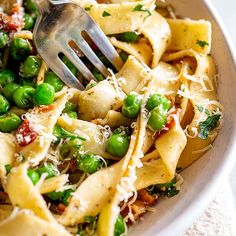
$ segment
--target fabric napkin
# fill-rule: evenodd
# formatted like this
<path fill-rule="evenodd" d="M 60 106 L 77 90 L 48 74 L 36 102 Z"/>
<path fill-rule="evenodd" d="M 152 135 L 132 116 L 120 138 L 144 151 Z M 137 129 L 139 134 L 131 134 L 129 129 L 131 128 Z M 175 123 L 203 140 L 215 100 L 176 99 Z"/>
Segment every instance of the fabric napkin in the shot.
<path fill-rule="evenodd" d="M 224 181 L 225 184 L 221 186 L 217 195 L 202 215 L 182 236 L 236 236 L 236 210 L 234 200 L 229 181 Z"/>

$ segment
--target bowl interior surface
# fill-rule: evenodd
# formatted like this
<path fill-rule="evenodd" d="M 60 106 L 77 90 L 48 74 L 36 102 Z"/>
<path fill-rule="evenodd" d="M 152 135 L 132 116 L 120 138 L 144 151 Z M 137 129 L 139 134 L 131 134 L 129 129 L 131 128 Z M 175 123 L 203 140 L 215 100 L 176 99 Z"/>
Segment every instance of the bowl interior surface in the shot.
<path fill-rule="evenodd" d="M 205 19 L 211 21 L 213 31 L 212 54 L 218 67 L 218 71 L 220 76 L 218 82 L 218 91 L 219 99 L 224 108 L 224 124 L 216 140 L 213 145 L 213 148 L 192 165 L 181 173 L 184 179 L 184 183 L 179 194 L 172 198 L 168 199 L 161 199 L 155 208 L 155 212 L 149 213 L 144 216 L 144 220 L 133 226 L 129 230 L 129 235 L 136 236 L 140 235 L 151 236 L 157 235 L 168 236 L 180 235 L 186 228 L 190 226 L 193 221 L 204 209 L 220 187 L 220 180 L 224 180 L 224 176 L 229 173 L 234 162 L 233 154 L 236 150 L 235 142 L 236 128 L 236 82 L 235 55 L 232 51 L 233 49 L 230 45 L 230 41 L 220 19 L 209 1 L 199 0 L 166 0 L 166 2 L 171 4 L 180 15 L 194 19 Z"/>

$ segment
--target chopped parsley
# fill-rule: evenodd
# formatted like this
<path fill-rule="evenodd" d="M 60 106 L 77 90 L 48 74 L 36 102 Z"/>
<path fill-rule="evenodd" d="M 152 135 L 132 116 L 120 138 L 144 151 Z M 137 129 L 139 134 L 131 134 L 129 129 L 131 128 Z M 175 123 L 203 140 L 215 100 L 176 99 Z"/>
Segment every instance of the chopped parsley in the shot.
<path fill-rule="evenodd" d="M 200 112 L 204 112 L 202 111 L 204 110 L 205 114 L 209 116 L 210 114 L 209 110 L 208 109 L 203 109 L 205 108 L 201 105 L 195 104 L 197 105 L 195 105 Z"/>
<path fill-rule="evenodd" d="M 55 143 L 56 143 L 61 139 L 79 139 L 83 141 L 87 141 L 86 140 L 85 138 L 75 134 L 69 132 L 64 129 L 58 125 L 56 123 L 55 127 L 54 125 L 53 134 L 56 138 Z"/>
<path fill-rule="evenodd" d="M 210 131 L 214 130 L 217 126 L 217 124 L 221 116 L 220 114 L 214 114 L 210 116 L 208 116 L 208 118 L 204 121 L 199 123 L 199 127 L 200 131 L 198 135 L 199 138 L 203 139 L 207 139 Z"/>
<path fill-rule="evenodd" d="M 206 47 L 204 46 L 209 46 L 209 43 L 205 41 L 197 40 L 196 44 L 197 44 L 202 48 Z"/>
<path fill-rule="evenodd" d="M 157 194 L 164 195 L 168 197 L 172 197 L 178 194 L 179 192 L 180 191 L 176 188 L 175 183 L 176 185 L 176 177 L 174 177 L 169 183 L 153 185 L 147 188 L 146 189 L 152 194 Z"/>
<path fill-rule="evenodd" d="M 150 16 L 152 15 L 150 11 L 147 9 L 143 8 L 143 5 L 140 4 L 136 6 L 133 8 L 133 11 L 137 11 L 146 12 L 148 14 L 145 18 L 145 19 Z"/>
<path fill-rule="evenodd" d="M 104 11 L 102 15 L 104 17 L 110 16 L 112 15 L 108 12 L 106 11 Z"/>
<path fill-rule="evenodd" d="M 5 168 L 7 174 L 10 173 L 11 169 L 12 169 L 11 165 L 7 164 L 6 163 Z"/>

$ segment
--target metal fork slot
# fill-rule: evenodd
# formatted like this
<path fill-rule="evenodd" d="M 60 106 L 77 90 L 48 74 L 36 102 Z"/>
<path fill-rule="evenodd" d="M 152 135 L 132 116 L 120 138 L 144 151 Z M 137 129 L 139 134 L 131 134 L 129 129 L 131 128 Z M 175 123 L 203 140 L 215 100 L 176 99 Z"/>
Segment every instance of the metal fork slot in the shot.
<path fill-rule="evenodd" d="M 81 35 L 72 35 L 73 39 L 79 48 L 83 53 L 96 68 L 106 77 L 110 74 L 109 73 L 107 69 L 102 63 L 98 57 L 97 57 L 95 53 L 91 48 L 89 45 Z"/>
<path fill-rule="evenodd" d="M 74 65 L 79 71 L 88 81 L 93 80 L 97 81 L 97 80 L 94 76 L 90 71 L 80 59 L 75 52 L 71 49 L 69 45 L 67 44 L 66 46 L 62 46 L 61 49 L 62 49 L 61 51 Z M 69 41 L 64 41 L 67 42 Z"/>
<path fill-rule="evenodd" d="M 53 70 L 57 72 L 56 73 L 63 81 L 67 86 L 76 88 L 80 90 L 84 90 L 85 88 L 82 84 L 73 74 L 68 68 L 61 60 L 59 57 L 58 57 L 54 59 L 52 65 L 51 64 L 51 69 L 55 69 Z M 59 68 L 61 69 L 58 69 Z"/>
<path fill-rule="evenodd" d="M 104 34 L 102 30 L 94 24 L 91 24 L 92 27 L 85 30 L 93 41 L 101 51 L 114 66 L 119 71 L 123 65 L 123 61 L 121 59 L 119 55 L 108 39 Z"/>

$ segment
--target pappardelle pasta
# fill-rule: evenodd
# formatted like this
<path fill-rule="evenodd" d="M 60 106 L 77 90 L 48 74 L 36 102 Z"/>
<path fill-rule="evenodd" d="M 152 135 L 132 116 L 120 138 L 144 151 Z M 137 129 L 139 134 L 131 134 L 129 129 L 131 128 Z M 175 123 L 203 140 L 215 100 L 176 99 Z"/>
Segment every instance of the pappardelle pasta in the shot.
<path fill-rule="evenodd" d="M 159 197 L 163 196 L 172 197 L 179 193 L 183 179 L 180 171 L 189 166 L 211 148 L 223 120 L 223 108 L 217 97 L 217 80 L 218 76 L 215 64 L 210 54 L 211 48 L 211 23 L 205 20 L 194 20 L 177 17 L 172 8 L 152 0 L 135 1 L 131 0 L 115 0 L 105 1 L 75 0 L 94 20 L 102 29 L 116 49 L 123 61 L 122 67 L 118 72 L 88 37 L 84 37 L 111 74 L 106 78 L 84 57 L 83 53 L 75 49 L 81 59 L 91 70 L 97 81 L 87 82 L 73 64 L 63 55 L 59 55 L 61 59 L 71 71 L 85 86 L 84 92 L 66 86 L 38 55 L 33 43 L 32 31 L 38 14 L 34 0 L 14 1 L 3 0 L 0 4 L 3 10 L 0 14 L 0 51 L 1 61 L 0 68 L 0 146 L 1 150 L 0 165 L 0 236 L 62 235 L 99 236 L 127 235 L 129 225 L 134 224 L 157 203 Z"/>

